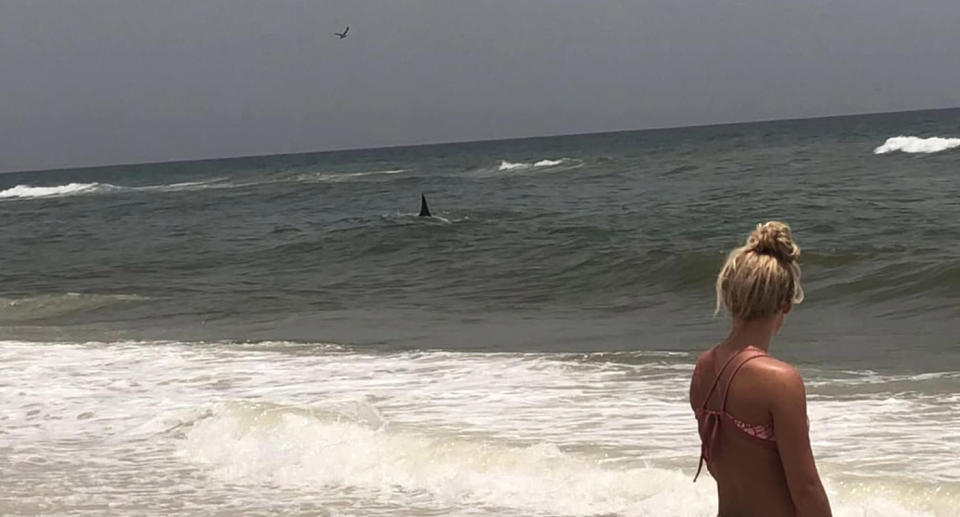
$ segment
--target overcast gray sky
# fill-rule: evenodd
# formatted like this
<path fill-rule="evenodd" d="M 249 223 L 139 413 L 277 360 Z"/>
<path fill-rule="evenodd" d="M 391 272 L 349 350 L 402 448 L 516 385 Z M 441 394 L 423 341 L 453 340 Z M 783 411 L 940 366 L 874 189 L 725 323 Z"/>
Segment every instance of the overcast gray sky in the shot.
<path fill-rule="evenodd" d="M 960 106 L 960 0 L 110 0 L 0 0 L 0 171 L 352 148 L 431 142 L 499 138 L 852 113 Z M 341 42 L 332 34 L 350 24 L 350 36 Z"/>

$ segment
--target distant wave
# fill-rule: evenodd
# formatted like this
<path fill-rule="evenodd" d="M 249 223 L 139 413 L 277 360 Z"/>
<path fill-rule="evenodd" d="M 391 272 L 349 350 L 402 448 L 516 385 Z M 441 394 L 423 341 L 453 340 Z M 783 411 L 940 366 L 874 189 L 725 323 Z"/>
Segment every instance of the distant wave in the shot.
<path fill-rule="evenodd" d="M 935 153 L 955 148 L 960 147 L 960 138 L 948 138 L 936 137 L 924 138 L 912 136 L 899 136 L 886 139 L 884 144 L 874 149 L 874 154 L 885 154 L 893 152 L 916 153 Z"/>
<path fill-rule="evenodd" d="M 217 178 L 212 180 L 195 182 L 187 182 L 164 185 L 155 185 L 136 187 L 129 187 L 114 185 L 106 183 L 72 183 L 54 186 L 36 186 L 23 184 L 0 191 L 0 199 L 27 199 L 61 197 L 90 194 L 130 191 L 150 191 L 171 192 L 191 190 L 198 190 L 210 187 L 224 179 Z"/>
<path fill-rule="evenodd" d="M 37 198 L 66 196 L 116 190 L 120 188 L 113 185 L 97 183 L 71 183 L 64 185 L 46 187 L 26 185 L 18 185 L 0 192 L 0 198 Z"/>
<path fill-rule="evenodd" d="M 124 186 L 105 183 L 73 183 L 51 186 L 39 186 L 22 184 L 0 191 L 0 199 L 32 199 L 65 197 L 81 195 L 126 192 L 173 192 L 215 189 L 225 189 L 244 188 L 273 183 L 284 182 L 337 182 L 358 180 L 368 177 L 399 174 L 410 171 L 407 169 L 389 169 L 346 173 L 330 172 L 301 174 L 291 177 L 272 178 L 248 182 L 231 182 L 222 177 L 203 181 L 185 182 L 169 184 L 138 186 Z"/>
<path fill-rule="evenodd" d="M 301 174 L 296 177 L 294 181 L 303 182 L 337 182 L 350 181 L 355 179 L 373 176 L 390 175 L 400 174 L 409 171 L 409 169 L 391 169 L 389 170 L 381 170 L 365 171 L 349 173 L 328 172 L 324 173 L 313 173 Z"/>
<path fill-rule="evenodd" d="M 390 170 L 381 170 L 361 172 L 340 174 L 341 176 L 350 177 L 358 177 L 374 175 L 384 175 L 397 174 L 402 173 L 407 171 L 407 169 L 392 169 Z"/>
<path fill-rule="evenodd" d="M 11 323 L 37 320 L 63 316 L 76 313 L 94 311 L 114 305 L 146 301 L 150 298 L 137 295 L 127 294 L 96 294 L 67 293 L 63 294 L 51 294 L 17 298 L 0 298 L 0 323 Z"/>
<path fill-rule="evenodd" d="M 201 181 L 176 183 L 167 185 L 159 185 L 139 187 L 116 187 L 123 190 L 144 191 L 152 191 L 171 192 L 195 190 L 199 190 L 216 187 L 219 188 L 234 188 L 233 184 L 223 182 L 226 178 L 216 178 L 211 180 Z"/>
<path fill-rule="evenodd" d="M 556 160 L 546 159 L 535 162 L 529 163 L 520 162 L 516 163 L 505 160 L 501 160 L 498 169 L 500 171 L 510 171 L 537 168 L 557 167 L 566 163 L 571 162 L 571 160 L 564 158 Z"/>

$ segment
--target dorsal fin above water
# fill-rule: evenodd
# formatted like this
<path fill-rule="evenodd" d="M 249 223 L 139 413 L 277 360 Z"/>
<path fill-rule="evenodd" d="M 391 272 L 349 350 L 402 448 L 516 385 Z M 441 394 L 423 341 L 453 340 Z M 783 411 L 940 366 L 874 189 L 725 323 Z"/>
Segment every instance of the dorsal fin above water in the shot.
<path fill-rule="evenodd" d="M 421 204 L 420 211 L 418 215 L 421 217 L 431 217 L 432 215 L 429 209 L 425 195 L 421 192 Z"/>

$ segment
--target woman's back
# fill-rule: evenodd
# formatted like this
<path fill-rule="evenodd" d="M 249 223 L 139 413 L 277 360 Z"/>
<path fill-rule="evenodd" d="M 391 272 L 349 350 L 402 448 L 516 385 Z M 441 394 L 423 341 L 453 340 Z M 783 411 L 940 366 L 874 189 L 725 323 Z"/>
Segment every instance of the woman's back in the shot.
<path fill-rule="evenodd" d="M 793 516 L 795 511 L 777 446 L 770 408 L 770 378 L 786 365 L 770 357 L 764 351 L 751 347 L 731 350 L 721 347 L 715 347 L 701 355 L 697 362 L 690 393 L 690 401 L 699 422 L 706 464 L 717 483 L 720 515 L 725 517 L 776 516 Z"/>

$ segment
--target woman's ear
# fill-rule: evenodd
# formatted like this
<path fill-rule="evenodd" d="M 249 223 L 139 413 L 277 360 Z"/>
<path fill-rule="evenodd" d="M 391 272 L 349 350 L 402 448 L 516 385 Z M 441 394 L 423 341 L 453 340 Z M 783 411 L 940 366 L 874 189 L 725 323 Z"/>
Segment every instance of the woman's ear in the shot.
<path fill-rule="evenodd" d="M 789 313 L 792 309 L 793 304 L 789 302 L 783 305 L 782 312 L 785 315 Z"/>

